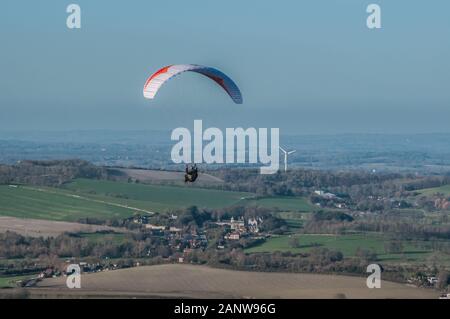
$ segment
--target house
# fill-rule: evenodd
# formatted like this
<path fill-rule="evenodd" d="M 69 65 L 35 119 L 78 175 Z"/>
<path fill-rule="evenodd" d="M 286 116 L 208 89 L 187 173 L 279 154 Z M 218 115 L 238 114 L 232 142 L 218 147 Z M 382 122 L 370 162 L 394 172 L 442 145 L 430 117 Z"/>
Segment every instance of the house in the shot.
<path fill-rule="evenodd" d="M 242 218 L 236 220 L 232 217 L 230 222 L 231 230 L 237 231 L 244 232 L 246 231 L 244 219 Z"/>
<path fill-rule="evenodd" d="M 219 221 L 215 222 L 216 225 L 221 226 L 230 226 L 231 224 L 231 223 L 226 221 L 222 221 L 218 220 Z"/>
<path fill-rule="evenodd" d="M 146 224 L 145 227 L 146 229 L 155 230 L 165 230 L 166 228 L 166 226 L 160 226 L 152 224 Z"/>
<path fill-rule="evenodd" d="M 243 218 L 236 219 L 233 217 L 230 218 L 232 219 L 228 222 L 229 221 L 221 221 L 219 220 L 218 222 L 214 223 L 219 226 L 228 226 L 234 231 L 244 232 L 246 231 L 245 222 Z"/>
<path fill-rule="evenodd" d="M 174 227 L 170 227 L 169 230 L 170 232 L 177 233 L 181 232 L 183 230 L 180 228 Z"/>
<path fill-rule="evenodd" d="M 325 192 L 321 190 L 318 190 L 314 191 L 315 194 L 324 198 L 329 199 L 334 199 L 338 197 L 334 194 L 329 192 Z"/>
<path fill-rule="evenodd" d="M 428 276 L 427 279 L 428 283 L 434 285 L 432 284 L 436 284 L 438 281 L 437 277 L 432 276 Z"/>
<path fill-rule="evenodd" d="M 434 204 L 436 209 L 448 210 L 450 207 L 450 203 L 447 199 L 443 198 L 441 199 L 436 199 Z"/>
<path fill-rule="evenodd" d="M 323 197 L 327 199 L 334 199 L 338 197 L 334 194 L 332 193 L 330 193 L 328 192 L 328 193 L 323 194 Z"/>
<path fill-rule="evenodd" d="M 225 237 L 229 240 L 239 240 L 240 238 L 240 234 L 236 232 L 232 233 L 231 233 Z"/>
<path fill-rule="evenodd" d="M 253 218 L 249 218 L 247 223 L 248 229 L 251 233 L 258 233 L 259 231 L 259 226 L 262 222 L 264 220 L 260 217 L 256 218 L 257 217 Z"/>
<path fill-rule="evenodd" d="M 133 217 L 132 218 L 133 222 L 137 224 L 148 224 L 148 216 L 145 216 L 137 215 Z"/>

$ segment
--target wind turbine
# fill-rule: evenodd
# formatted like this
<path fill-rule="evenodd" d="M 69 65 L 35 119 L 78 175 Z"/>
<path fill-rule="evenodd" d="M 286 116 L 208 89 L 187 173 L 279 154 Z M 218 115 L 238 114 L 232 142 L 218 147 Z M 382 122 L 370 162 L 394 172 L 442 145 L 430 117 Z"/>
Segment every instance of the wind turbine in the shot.
<path fill-rule="evenodd" d="M 284 149 L 281 147 L 279 147 L 280 149 L 284 154 L 284 169 L 286 173 L 287 169 L 287 161 L 288 155 L 292 154 L 296 152 L 296 150 L 289 151 L 289 152 Z"/>

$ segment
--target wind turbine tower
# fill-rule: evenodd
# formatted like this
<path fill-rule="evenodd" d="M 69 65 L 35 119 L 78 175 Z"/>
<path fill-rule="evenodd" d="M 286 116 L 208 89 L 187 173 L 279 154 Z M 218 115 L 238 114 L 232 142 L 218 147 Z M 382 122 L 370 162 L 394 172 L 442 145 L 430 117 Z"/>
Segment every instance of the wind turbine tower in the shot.
<path fill-rule="evenodd" d="M 296 150 L 289 151 L 289 152 L 284 149 L 281 146 L 280 149 L 284 154 L 284 171 L 287 172 L 287 163 L 288 155 L 292 154 L 296 152 Z"/>

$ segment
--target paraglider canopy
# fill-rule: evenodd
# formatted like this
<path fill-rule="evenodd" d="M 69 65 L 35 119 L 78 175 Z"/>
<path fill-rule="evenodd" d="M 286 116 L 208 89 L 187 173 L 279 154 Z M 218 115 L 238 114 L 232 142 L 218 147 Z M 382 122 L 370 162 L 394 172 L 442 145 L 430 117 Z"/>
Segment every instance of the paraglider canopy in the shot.
<path fill-rule="evenodd" d="M 143 93 L 145 98 L 149 99 L 153 99 L 160 88 L 163 84 L 172 78 L 184 72 L 190 71 L 191 72 L 195 72 L 206 76 L 214 81 L 223 88 L 236 104 L 242 104 L 243 100 L 241 92 L 235 83 L 226 75 L 217 69 L 210 67 L 192 64 L 182 64 L 178 65 L 170 65 L 162 68 L 148 78 L 144 86 Z"/>

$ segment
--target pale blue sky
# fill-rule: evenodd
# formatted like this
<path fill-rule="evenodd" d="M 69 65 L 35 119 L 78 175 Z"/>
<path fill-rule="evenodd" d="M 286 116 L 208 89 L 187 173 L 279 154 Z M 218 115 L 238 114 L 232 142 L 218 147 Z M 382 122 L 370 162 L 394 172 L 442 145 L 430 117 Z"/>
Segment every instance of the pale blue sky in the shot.
<path fill-rule="evenodd" d="M 450 2 L 446 0 L 318 0 L 292 1 L 232 0 L 222 1 L 200 0 L 157 1 L 55 0 L 36 1 L 6 0 L 0 6 L 0 130 L 145 129 L 171 129 L 181 125 L 191 127 L 194 119 L 203 119 L 207 126 L 241 126 L 279 127 L 282 133 L 310 134 L 315 133 L 382 132 L 391 133 L 450 132 Z M 152 102 L 142 97 L 142 87 L 147 76 L 166 64 L 197 63 L 216 67 L 228 74 L 241 88 L 244 98 L 244 105 L 235 105 L 212 81 L 195 74 L 184 74 L 164 86 Z M 369 3 L 379 3 L 382 9 L 382 30 L 367 30 L 365 9 Z M 80 4 L 82 11 L 82 30 L 69 30 L 66 26 L 66 6 L 71 3 Z"/>

